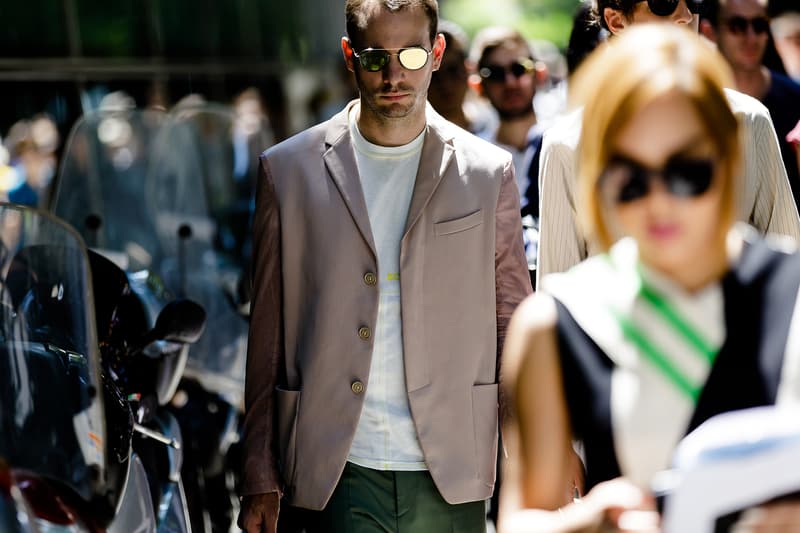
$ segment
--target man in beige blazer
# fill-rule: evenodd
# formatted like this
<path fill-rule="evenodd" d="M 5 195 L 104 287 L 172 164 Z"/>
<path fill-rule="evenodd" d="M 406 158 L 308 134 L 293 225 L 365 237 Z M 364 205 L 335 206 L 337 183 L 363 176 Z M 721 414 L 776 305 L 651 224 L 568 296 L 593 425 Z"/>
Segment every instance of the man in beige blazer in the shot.
<path fill-rule="evenodd" d="M 531 290 L 522 242 L 519 200 L 510 155 L 442 119 L 425 101 L 432 70 L 437 69 L 446 44 L 436 31 L 438 12 L 436 0 L 347 0 L 345 9 L 349 37 L 341 41 L 346 64 L 356 77 L 361 95 L 336 116 L 270 149 L 262 155 L 254 225 L 254 287 L 247 367 L 241 526 L 250 533 L 275 530 L 281 493 L 291 506 L 312 510 L 319 531 L 485 531 L 485 501 L 493 492 L 497 448 L 499 355 L 510 313 Z"/>

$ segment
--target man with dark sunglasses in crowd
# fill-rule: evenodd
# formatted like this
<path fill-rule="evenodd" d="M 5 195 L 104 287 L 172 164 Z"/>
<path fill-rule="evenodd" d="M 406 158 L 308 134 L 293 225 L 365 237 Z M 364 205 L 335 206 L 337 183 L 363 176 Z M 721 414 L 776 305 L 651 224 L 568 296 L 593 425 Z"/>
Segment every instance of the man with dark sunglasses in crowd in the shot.
<path fill-rule="evenodd" d="M 432 72 L 439 67 L 446 42 L 437 32 L 438 8 L 436 0 L 346 0 L 347 35 L 341 46 L 347 67 L 354 75 L 361 95 L 334 117 L 267 150 L 262 156 L 253 228 L 254 284 L 246 376 L 241 526 L 249 533 L 275 532 L 281 492 L 308 532 L 342 533 L 355 531 L 424 532 L 458 531 L 466 533 L 486 531 L 486 502 L 494 487 L 498 428 L 498 363 L 508 321 L 517 304 L 531 292 L 520 230 L 519 197 L 509 154 L 442 119 L 426 102 Z"/>
<path fill-rule="evenodd" d="M 526 173 L 534 151 L 530 143 L 536 135 L 541 133 L 537 127 L 537 119 L 533 104 L 537 83 L 536 65 L 531 47 L 525 38 L 515 30 L 503 27 L 489 27 L 480 31 L 474 39 L 469 58 L 480 81 L 476 87 L 487 99 L 498 114 L 499 122 L 495 128 L 479 133 L 482 137 L 512 153 L 523 211 L 532 208 L 529 204 L 538 202 L 538 196 L 532 198 L 536 188 L 529 188 L 530 180 Z"/>
<path fill-rule="evenodd" d="M 538 272 L 539 279 L 548 273 L 565 271 L 598 250 L 577 222 L 576 203 L 576 150 L 582 122 L 582 110 L 578 109 L 567 115 L 545 133 L 541 153 L 539 181 L 541 194 L 540 233 Z M 729 88 L 726 92 L 731 107 L 742 123 L 744 149 L 739 217 L 763 232 L 777 233 L 800 239 L 800 219 L 787 176 L 774 128 L 767 109 L 757 100 Z M 595 0 L 595 12 L 601 26 L 612 34 L 611 43 L 613 47 L 613 35 L 622 32 L 630 25 L 642 22 L 660 22 L 677 24 L 691 31 L 698 31 L 701 0 Z"/>
<path fill-rule="evenodd" d="M 428 99 L 434 109 L 446 119 L 476 135 L 485 128 L 492 118 L 489 106 L 477 98 L 468 81 L 469 74 L 467 65 L 468 37 L 462 28 L 452 21 L 440 20 L 439 31 L 444 37 L 446 45 L 440 68 L 433 73 L 428 93 Z"/>
<path fill-rule="evenodd" d="M 469 59 L 475 72 L 476 90 L 486 98 L 497 113 L 499 120 L 497 125 L 479 133 L 481 137 L 512 153 L 523 218 L 525 247 L 533 282 L 535 275 L 536 247 L 538 243 L 538 212 L 539 204 L 537 176 L 531 169 L 538 169 L 536 162 L 541 144 L 543 130 L 537 119 L 533 103 L 538 83 L 538 71 L 531 44 L 517 31 L 507 27 L 493 26 L 482 29 L 474 38 Z"/>
<path fill-rule="evenodd" d="M 794 148 L 786 138 L 800 119 L 800 85 L 782 74 L 768 69 L 763 62 L 769 39 L 770 24 L 767 8 L 767 0 L 705 0 L 700 28 L 702 33 L 717 44 L 718 49 L 728 62 L 732 69 L 737 90 L 760 100 L 769 111 L 777 133 L 783 158 L 796 203 L 800 203 L 800 173 L 797 166 Z"/>

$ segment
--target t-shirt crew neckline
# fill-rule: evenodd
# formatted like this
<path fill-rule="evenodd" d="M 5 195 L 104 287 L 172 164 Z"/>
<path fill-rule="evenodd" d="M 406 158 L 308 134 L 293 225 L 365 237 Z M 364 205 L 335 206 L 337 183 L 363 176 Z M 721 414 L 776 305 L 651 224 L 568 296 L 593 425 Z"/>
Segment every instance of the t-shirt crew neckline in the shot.
<path fill-rule="evenodd" d="M 420 134 L 407 144 L 398 146 L 383 146 L 372 143 L 365 138 L 360 131 L 357 125 L 357 120 L 359 105 L 354 105 L 349 112 L 349 124 L 353 140 L 354 147 L 363 154 L 371 158 L 378 159 L 400 159 L 409 157 L 414 155 L 421 150 L 424 142 L 426 127 Z"/>

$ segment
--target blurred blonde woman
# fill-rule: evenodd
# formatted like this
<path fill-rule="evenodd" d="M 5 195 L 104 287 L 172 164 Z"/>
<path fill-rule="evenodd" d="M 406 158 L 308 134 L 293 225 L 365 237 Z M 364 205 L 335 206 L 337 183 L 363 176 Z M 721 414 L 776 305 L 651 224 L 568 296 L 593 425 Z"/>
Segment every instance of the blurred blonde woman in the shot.
<path fill-rule="evenodd" d="M 735 221 L 738 184 L 739 126 L 722 89 L 733 84 L 725 61 L 696 35 L 671 24 L 633 26 L 594 53 L 576 75 L 573 87 L 575 101 L 584 107 L 579 169 L 583 221 L 605 251 L 564 273 L 546 277 L 541 292 L 522 303 L 513 316 L 504 356 L 504 389 L 514 412 L 505 433 L 511 454 L 501 495 L 499 531 L 593 531 L 603 527 L 626 529 L 621 517 L 645 517 L 654 528 L 657 520 L 648 488 L 656 473 L 669 467 L 674 446 L 689 431 L 719 412 L 774 403 L 779 396 L 790 396 L 799 388 L 791 370 L 799 349 L 787 346 L 790 328 L 800 327 L 794 313 L 800 281 L 800 258 L 787 252 L 785 243 L 767 242 Z M 571 477 L 569 444 L 573 439 L 582 442 L 588 492 L 579 503 L 564 504 L 563 480 Z M 653 513 L 624 513 L 628 510 L 645 510 Z"/>

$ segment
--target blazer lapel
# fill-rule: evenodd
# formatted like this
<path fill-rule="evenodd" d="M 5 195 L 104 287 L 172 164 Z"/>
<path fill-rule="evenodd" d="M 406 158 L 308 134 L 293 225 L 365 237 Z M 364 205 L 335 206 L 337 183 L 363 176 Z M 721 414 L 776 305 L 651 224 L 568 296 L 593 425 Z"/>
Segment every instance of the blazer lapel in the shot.
<path fill-rule="evenodd" d="M 326 166 L 362 236 L 369 246 L 374 256 L 377 257 L 376 249 L 371 231 L 368 213 L 358 173 L 358 169 L 355 157 L 349 130 L 348 115 L 353 103 L 352 101 L 344 110 L 331 119 L 326 135 L 326 144 L 328 148 L 323 157 Z"/>
<path fill-rule="evenodd" d="M 436 124 L 436 117 L 429 109 L 427 130 L 423 147 L 418 171 L 405 227 L 404 236 L 412 229 L 441 181 L 454 153 L 453 145 L 444 138 Z"/>

